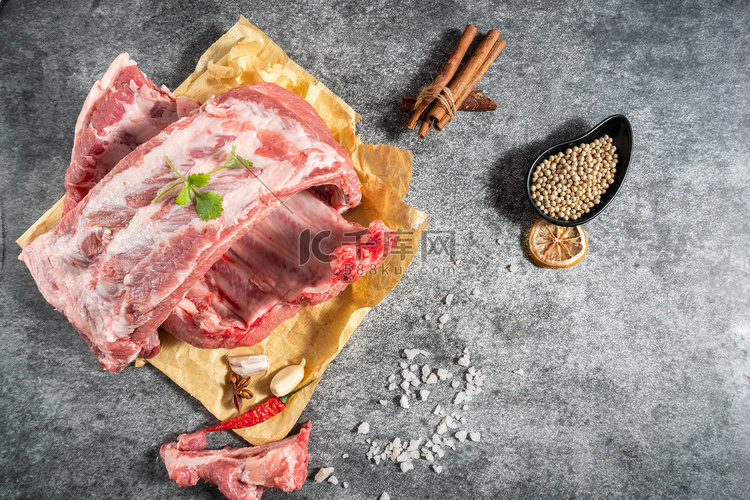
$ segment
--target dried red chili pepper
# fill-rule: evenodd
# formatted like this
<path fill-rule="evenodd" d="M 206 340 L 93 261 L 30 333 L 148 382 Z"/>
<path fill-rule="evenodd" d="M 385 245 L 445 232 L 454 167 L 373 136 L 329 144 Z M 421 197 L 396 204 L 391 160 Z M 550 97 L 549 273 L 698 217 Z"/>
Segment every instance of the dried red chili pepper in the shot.
<path fill-rule="evenodd" d="M 199 432 L 210 432 L 237 429 L 249 427 L 259 424 L 273 417 L 285 409 L 291 396 L 300 391 L 315 381 L 315 378 L 297 389 L 281 397 L 274 396 L 244 413 L 215 425 L 205 429 Z"/>

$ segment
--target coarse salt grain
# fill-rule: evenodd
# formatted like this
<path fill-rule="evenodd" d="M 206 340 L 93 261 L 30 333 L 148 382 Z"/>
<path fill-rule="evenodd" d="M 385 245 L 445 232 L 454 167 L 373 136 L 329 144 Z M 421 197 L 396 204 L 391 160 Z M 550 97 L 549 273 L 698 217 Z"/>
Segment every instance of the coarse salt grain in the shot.
<path fill-rule="evenodd" d="M 413 360 L 416 356 L 420 355 L 427 356 L 429 352 L 419 349 L 404 349 L 403 352 L 404 357 L 408 360 Z M 428 315 L 427 314 L 425 319 L 429 319 L 426 317 L 430 315 Z"/>
<path fill-rule="evenodd" d="M 454 297 L 453 294 L 449 294 L 445 297 L 444 301 L 446 305 L 450 305 L 452 302 Z"/>
<path fill-rule="evenodd" d="M 389 495 L 387 492 L 383 492 L 379 498 L 379 500 L 391 500 L 391 499 Z"/>
<path fill-rule="evenodd" d="M 401 396 L 400 401 L 400 406 L 403 408 L 408 408 L 410 407 L 407 395 L 405 395 L 405 394 Z"/>
<path fill-rule="evenodd" d="M 438 322 L 441 324 L 444 324 L 448 322 L 450 320 L 450 316 L 447 314 L 443 314 L 438 318 Z"/>
<path fill-rule="evenodd" d="M 456 440 L 457 438 L 459 442 L 464 442 L 467 436 L 467 432 L 463 430 L 460 430 L 455 433 Z"/>
<path fill-rule="evenodd" d="M 360 434 L 365 434 L 369 433 L 370 429 L 370 426 L 368 422 L 363 422 L 358 426 L 357 431 Z"/>
<path fill-rule="evenodd" d="M 435 472 L 439 474 L 442 473 L 443 469 L 442 465 L 435 464 L 434 463 L 432 467 Z M 380 499 L 382 500 L 382 498 Z M 390 500 L 389 498 L 388 500 Z"/>
<path fill-rule="evenodd" d="M 468 367 L 470 363 L 470 358 L 468 354 L 465 354 L 458 358 L 457 363 L 457 364 L 461 366 Z"/>
<path fill-rule="evenodd" d="M 477 442 L 479 442 L 481 437 L 479 432 L 471 432 L 469 435 L 469 437 L 472 441 Z"/>
<path fill-rule="evenodd" d="M 423 401 L 425 401 L 431 392 L 428 390 L 421 390 L 419 391 L 420 399 Z"/>
<path fill-rule="evenodd" d="M 410 462 L 405 462 L 400 465 L 401 472 L 407 472 L 413 469 L 414 469 L 414 465 Z"/>
<path fill-rule="evenodd" d="M 318 470 L 314 477 L 314 481 L 319 482 L 321 482 L 328 478 L 334 471 L 334 467 L 323 467 Z"/>
<path fill-rule="evenodd" d="M 332 475 L 328 478 L 328 482 L 334 484 L 334 485 L 339 483 L 337 482 L 339 482 L 337 477 Z"/>

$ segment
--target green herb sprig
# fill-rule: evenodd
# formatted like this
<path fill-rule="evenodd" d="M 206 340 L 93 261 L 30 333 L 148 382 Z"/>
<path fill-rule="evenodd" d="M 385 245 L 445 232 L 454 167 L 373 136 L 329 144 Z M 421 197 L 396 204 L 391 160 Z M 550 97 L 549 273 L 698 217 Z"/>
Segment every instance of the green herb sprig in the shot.
<path fill-rule="evenodd" d="M 218 218 L 223 211 L 223 197 L 214 191 L 207 191 L 201 192 L 196 189 L 209 185 L 211 175 L 225 168 L 244 168 L 251 171 L 252 163 L 246 159 L 236 155 L 236 147 L 233 147 L 224 165 L 208 173 L 191 174 L 186 178 L 177 170 L 167 156 L 164 156 L 169 166 L 181 180 L 172 184 L 152 200 L 152 204 L 156 202 L 176 187 L 183 186 L 174 203 L 180 205 L 185 205 L 195 199 L 196 205 L 196 211 L 200 219 L 207 221 Z"/>

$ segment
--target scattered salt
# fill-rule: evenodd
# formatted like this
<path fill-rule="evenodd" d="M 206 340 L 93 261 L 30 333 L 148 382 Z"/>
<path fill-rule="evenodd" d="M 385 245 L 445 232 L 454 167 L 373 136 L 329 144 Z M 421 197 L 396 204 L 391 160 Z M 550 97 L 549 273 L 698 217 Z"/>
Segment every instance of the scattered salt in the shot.
<path fill-rule="evenodd" d="M 332 475 L 328 478 L 328 482 L 334 484 L 334 485 L 339 483 L 337 482 L 339 482 L 337 477 Z"/>

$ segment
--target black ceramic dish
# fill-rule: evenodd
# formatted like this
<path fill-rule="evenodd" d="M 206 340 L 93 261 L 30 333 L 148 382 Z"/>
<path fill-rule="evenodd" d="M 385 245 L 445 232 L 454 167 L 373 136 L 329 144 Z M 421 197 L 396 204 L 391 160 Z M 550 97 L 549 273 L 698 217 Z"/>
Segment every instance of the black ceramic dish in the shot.
<path fill-rule="evenodd" d="M 625 179 L 630 161 L 632 145 L 632 132 L 630 124 L 626 117 L 622 115 L 612 115 L 604 120 L 584 135 L 573 140 L 551 147 L 538 156 L 529 169 L 527 177 L 527 193 L 529 201 L 539 216 L 554 224 L 561 226 L 574 226 L 583 224 L 590 221 L 599 215 L 608 205 L 616 195 Z M 543 213 L 537 206 L 531 196 L 532 175 L 537 166 L 550 156 L 583 143 L 589 143 L 605 135 L 611 137 L 618 156 L 614 181 L 602 196 L 600 203 L 591 208 L 589 213 L 584 214 L 577 220 L 566 221 L 553 218 Z"/>

